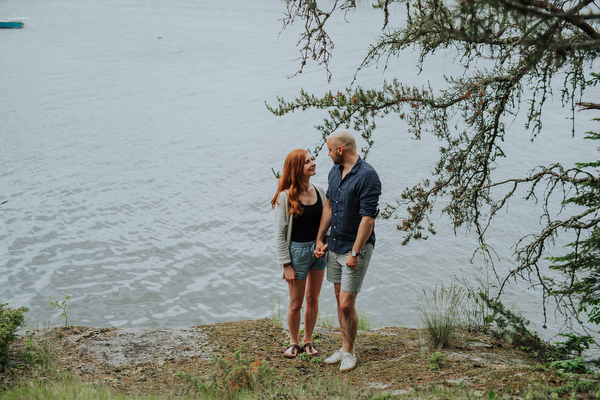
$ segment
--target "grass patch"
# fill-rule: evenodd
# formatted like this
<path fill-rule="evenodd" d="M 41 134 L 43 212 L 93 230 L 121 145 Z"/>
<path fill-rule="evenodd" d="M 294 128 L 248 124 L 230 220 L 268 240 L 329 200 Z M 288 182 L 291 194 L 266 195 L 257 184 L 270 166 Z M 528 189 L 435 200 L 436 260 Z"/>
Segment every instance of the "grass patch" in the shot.
<path fill-rule="evenodd" d="M 336 321 L 336 315 L 331 313 L 329 309 L 327 309 L 324 315 L 320 313 L 317 319 L 317 325 L 330 328 L 335 327 Z"/>
<path fill-rule="evenodd" d="M 358 314 L 359 320 L 357 329 L 360 330 L 369 330 L 373 328 L 374 320 L 372 316 L 363 311 L 359 311 Z"/>
<path fill-rule="evenodd" d="M 103 385 L 92 385 L 68 379 L 53 378 L 42 382 L 27 382 L 4 391 L 0 393 L 1 399 L 6 400 L 41 399 L 50 400 L 78 399 L 85 400 L 90 399 L 109 400 L 131 399 L 135 397 L 113 393 L 109 388 Z"/>
<path fill-rule="evenodd" d="M 340 347 L 341 341 L 339 329 L 323 330 L 318 336 L 320 356 L 312 357 L 305 355 L 289 360 L 282 356 L 282 343 L 288 335 L 268 319 L 232 322 L 188 328 L 194 331 L 179 349 L 169 345 L 182 342 L 176 334 L 171 340 L 162 336 L 154 341 L 143 343 L 140 339 L 152 337 L 147 331 L 128 338 L 136 345 L 127 351 L 143 351 L 144 345 L 156 356 L 170 355 L 162 362 L 131 362 L 117 367 L 109 363 L 107 356 L 119 351 L 112 341 L 119 337 L 117 328 L 94 328 L 73 326 L 38 331 L 33 335 L 21 335 L 11 346 L 11 362 L 5 374 L 0 376 L 0 399 L 186 399 L 419 399 L 556 398 L 594 398 L 600 388 L 599 377 L 591 374 L 580 375 L 542 366 L 519 349 L 484 332 L 472 332 L 458 327 L 453 342 L 454 348 L 450 351 L 423 352 L 424 347 L 419 335 L 425 335 L 425 330 L 396 327 L 386 327 L 359 333 L 356 350 L 359 363 L 356 369 L 347 373 L 340 373 L 337 367 L 323 364 L 323 358 Z M 194 354 L 189 353 L 194 347 L 201 351 Z"/>
<path fill-rule="evenodd" d="M 277 327 L 281 327 L 282 325 L 281 308 L 281 295 L 279 295 L 275 300 L 272 295 L 271 298 L 271 319 L 273 323 L 273 325 Z"/>
<path fill-rule="evenodd" d="M 53 378 L 43 382 L 29 382 L 0 392 L 0 397 L 4 400 L 38 399 L 51 400 L 75 399 L 82 400 L 165 400 L 169 399 L 180 400 L 215 400 L 228 399 L 232 400 L 293 399 L 305 399 L 309 400 L 328 399 L 420 400 L 431 399 L 464 400 L 481 399 L 481 400 L 522 398 L 527 399 L 558 399 L 571 395 L 570 398 L 595 398 L 598 393 L 598 385 L 590 384 L 577 388 L 575 384 L 563 387 L 553 388 L 542 382 L 527 387 L 519 397 L 507 396 L 492 390 L 475 390 L 462 387 L 449 387 L 437 384 L 424 388 L 416 388 L 409 394 L 389 393 L 372 389 L 355 390 L 348 382 L 330 374 L 324 369 L 322 376 L 311 378 L 300 378 L 294 387 L 283 387 L 275 385 L 241 389 L 229 394 L 223 392 L 217 388 L 208 386 L 199 379 L 191 377 L 186 378 L 196 391 L 167 396 L 156 394 L 147 395 L 118 393 L 106 385 L 85 383 L 68 378 Z M 584 397 L 577 397 L 578 393 Z"/>
<path fill-rule="evenodd" d="M 41 368 L 51 368 L 54 354 L 51 341 L 48 337 L 41 335 L 39 331 L 27 331 L 25 341 L 26 350 L 24 356 L 24 361 L 30 365 L 35 365 Z"/>
<path fill-rule="evenodd" d="M 421 324 L 425 331 L 428 344 L 435 349 L 447 348 L 449 345 L 456 327 L 460 321 L 460 311 L 464 296 L 463 292 L 455 285 L 451 285 L 446 289 L 443 284 L 432 288 L 429 293 L 425 290 L 421 294 L 417 296 L 417 303 L 415 307 L 419 314 Z"/>

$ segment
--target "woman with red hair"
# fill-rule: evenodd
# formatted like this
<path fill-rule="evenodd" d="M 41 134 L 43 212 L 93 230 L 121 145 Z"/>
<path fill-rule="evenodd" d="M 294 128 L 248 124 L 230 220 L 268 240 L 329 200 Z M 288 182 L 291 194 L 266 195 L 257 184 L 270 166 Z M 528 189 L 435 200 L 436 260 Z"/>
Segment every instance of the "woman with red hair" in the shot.
<path fill-rule="evenodd" d="M 325 190 L 310 183 L 310 179 L 316 172 L 316 165 L 313 158 L 306 150 L 297 149 L 290 152 L 285 159 L 283 172 L 278 182 L 278 188 L 270 204 L 276 213 L 275 224 L 275 234 L 278 263 L 283 267 L 283 278 L 288 283 L 289 303 L 286 316 L 290 335 L 290 344 L 284 353 L 284 357 L 293 358 L 303 351 L 313 356 L 318 353 L 311 341 L 318 314 L 318 302 L 326 265 L 326 257 L 319 259 L 314 256 L 315 243 L 325 199 Z M 306 297 L 306 305 L 304 315 L 304 346 L 299 348 L 299 333 L 302 305 Z"/>

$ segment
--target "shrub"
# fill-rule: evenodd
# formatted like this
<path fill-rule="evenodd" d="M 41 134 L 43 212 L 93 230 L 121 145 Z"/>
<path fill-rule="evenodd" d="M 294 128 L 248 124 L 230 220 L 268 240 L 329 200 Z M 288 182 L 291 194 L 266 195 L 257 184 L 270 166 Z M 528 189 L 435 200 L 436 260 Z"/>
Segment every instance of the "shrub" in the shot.
<path fill-rule="evenodd" d="M 578 357 L 574 359 L 554 361 L 550 363 L 550 367 L 562 370 L 566 372 L 579 373 L 589 373 L 586 365 L 582 357 Z"/>
<path fill-rule="evenodd" d="M 242 349 L 240 348 L 232 355 L 228 357 L 219 357 L 215 359 L 215 363 L 217 371 L 217 381 L 220 387 L 227 393 L 234 393 L 242 389 L 251 389 L 255 385 L 267 382 L 271 371 L 262 364 L 258 356 L 253 363 L 242 357 Z"/>
<path fill-rule="evenodd" d="M 51 296 L 48 296 L 48 301 L 50 305 L 54 308 L 61 310 L 61 316 L 65 318 L 65 328 L 69 327 L 68 326 L 68 322 L 69 316 L 68 318 L 67 310 L 70 306 L 69 303 L 70 297 L 68 294 L 64 293 L 62 296 L 62 301 L 52 299 Z"/>
<path fill-rule="evenodd" d="M 493 333 L 503 340 L 511 344 L 524 350 L 532 351 L 543 358 L 554 357 L 557 353 L 557 349 L 542 340 L 536 332 L 526 329 L 530 322 L 521 315 L 508 309 L 502 302 L 488 298 L 483 293 L 479 293 L 480 297 L 492 313 L 488 317 L 488 323 L 496 325 L 497 330 Z"/>
<path fill-rule="evenodd" d="M 25 322 L 24 313 L 28 311 L 28 308 L 22 307 L 15 309 L 8 307 L 8 303 L 0 304 L 0 370 L 3 371 L 8 363 L 8 359 L 10 344 L 16 337 L 15 333 L 19 327 L 23 326 Z"/>
<path fill-rule="evenodd" d="M 272 385 L 274 381 L 281 379 L 276 373 L 276 370 L 268 366 L 266 362 L 262 362 L 257 356 L 253 362 L 242 356 L 242 348 L 240 348 L 232 354 L 224 356 L 218 356 L 214 358 L 214 371 L 203 379 L 192 377 L 184 373 L 177 373 L 176 375 L 185 377 L 185 379 L 196 387 L 200 393 L 210 398 L 228 398 L 235 397 L 238 392 L 265 389 Z"/>
<path fill-rule="evenodd" d="M 430 346 L 437 349 L 448 347 L 452 337 L 456 325 L 459 321 L 459 312 L 464 296 L 463 292 L 455 285 L 451 285 L 449 289 L 445 289 L 443 283 L 438 289 L 437 285 L 431 292 L 429 296 L 424 289 L 422 294 L 417 296 L 418 303 L 415 307 L 419 313 L 421 323 L 426 332 L 428 341 Z"/>
<path fill-rule="evenodd" d="M 431 369 L 439 369 L 441 368 L 441 364 L 443 360 L 443 354 L 439 352 L 434 352 L 431 356 L 428 361 L 428 368 Z"/>

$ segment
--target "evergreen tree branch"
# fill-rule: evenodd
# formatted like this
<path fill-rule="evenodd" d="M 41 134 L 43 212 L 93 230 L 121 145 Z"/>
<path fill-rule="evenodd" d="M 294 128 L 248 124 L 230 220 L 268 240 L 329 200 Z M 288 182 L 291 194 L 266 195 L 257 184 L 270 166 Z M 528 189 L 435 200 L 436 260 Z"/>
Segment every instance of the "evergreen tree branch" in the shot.
<path fill-rule="evenodd" d="M 405 49 L 415 47 L 419 52 L 418 67 L 422 67 L 429 57 L 441 50 L 452 52 L 465 68 L 460 77 L 445 77 L 444 87 L 412 87 L 395 79 L 386 82 L 378 89 L 366 89 L 352 84 L 343 91 L 331 91 L 317 96 L 303 91 L 292 102 L 277 98 L 278 106 L 266 106 L 276 115 L 312 108 L 326 110 L 328 114 L 316 128 L 323 136 L 315 149 L 315 156 L 321 150 L 329 133 L 340 127 L 350 127 L 359 132 L 367 144 L 362 150 L 365 158 L 374 142 L 373 135 L 378 119 L 393 114 L 407 122 L 409 134 L 416 139 L 429 132 L 439 140 L 439 158 L 432 170 L 432 178 L 407 187 L 393 205 L 387 205 L 382 212 L 383 217 L 395 219 L 403 207 L 409 215 L 396 226 L 404 232 L 403 245 L 414 239 L 425 239 L 436 231 L 428 217 L 443 197 L 442 212 L 450 217 L 455 232 L 459 227 L 476 230 L 481 248 L 487 248 L 485 237 L 494 217 L 522 187 L 527 193 L 525 200 L 541 203 L 540 219 L 544 225 L 542 229 L 524 237 L 516 244 L 515 255 L 518 267 L 511 269 L 501 281 L 499 297 L 509 280 L 521 277 L 542 288 L 544 313 L 547 299 L 557 293 L 557 283 L 544 276 L 544 254 L 559 233 L 566 231 L 577 232 L 584 238 L 600 224 L 600 177 L 598 173 L 599 163 L 587 163 L 566 170 L 560 163 L 538 168 L 525 175 L 497 181 L 494 172 L 497 161 L 504 157 L 503 142 L 511 139 L 505 125 L 521 112 L 526 112 L 525 129 L 534 141 L 543 131 L 543 112 L 546 101 L 553 94 L 555 76 L 564 76 L 561 99 L 569 116 L 575 120 L 575 105 L 587 110 L 600 108 L 597 102 L 583 102 L 586 89 L 600 81 L 600 76 L 592 72 L 600 55 L 599 14 L 591 0 L 571 1 L 529 0 L 492 0 L 447 2 L 440 0 L 405 0 L 406 20 L 394 27 L 390 12 L 393 0 L 379 0 L 376 6 L 384 13 L 383 34 L 368 50 L 356 74 L 375 64 L 389 68 L 391 59 L 401 56 Z M 327 12 L 318 9 L 315 1 L 288 0 L 288 25 L 296 18 L 305 19 L 305 33 L 300 37 L 301 59 L 300 73 L 309 58 L 328 66 L 334 42 L 326 33 L 325 24 L 333 12 L 353 8 L 353 1 L 335 1 Z M 569 269 L 564 281 L 564 294 L 582 283 L 581 276 Z M 554 297 L 565 309 L 574 310 L 573 297 Z M 584 208 L 566 217 L 561 214 L 570 203 Z M 477 67 L 482 57 L 490 61 L 491 68 Z M 561 203 L 558 215 L 551 212 L 550 206 Z M 577 250 L 573 265 L 584 261 Z M 590 279 L 588 288 L 600 287 L 600 283 Z M 590 73 L 596 79 L 586 79 Z M 598 317 L 600 323 L 600 299 Z"/>

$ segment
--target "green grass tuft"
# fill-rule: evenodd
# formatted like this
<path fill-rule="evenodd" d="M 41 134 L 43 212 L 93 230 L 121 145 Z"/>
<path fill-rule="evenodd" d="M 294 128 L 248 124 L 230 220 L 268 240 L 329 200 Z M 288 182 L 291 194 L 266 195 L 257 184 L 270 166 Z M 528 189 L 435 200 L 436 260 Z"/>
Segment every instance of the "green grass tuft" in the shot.
<path fill-rule="evenodd" d="M 424 289 L 422 294 L 418 295 L 416 309 L 419 313 L 420 321 L 426 332 L 428 344 L 435 349 L 445 348 L 449 346 L 451 340 L 456 327 L 460 321 L 460 311 L 464 296 L 463 292 L 456 286 L 452 285 L 446 289 L 443 284 L 432 289 L 429 294 Z"/>

